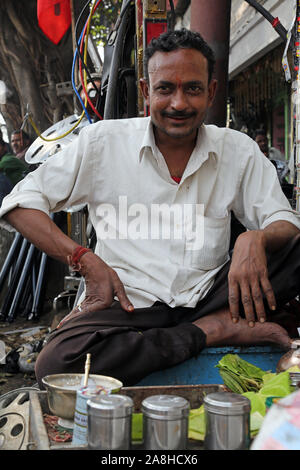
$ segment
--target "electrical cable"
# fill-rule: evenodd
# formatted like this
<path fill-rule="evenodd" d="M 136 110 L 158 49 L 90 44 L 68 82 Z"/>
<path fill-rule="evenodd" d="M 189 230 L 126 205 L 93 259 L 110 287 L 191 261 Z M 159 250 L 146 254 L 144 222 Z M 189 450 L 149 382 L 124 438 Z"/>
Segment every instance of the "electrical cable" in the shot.
<path fill-rule="evenodd" d="M 48 139 L 42 136 L 35 123 L 29 113 L 27 117 L 25 116 L 27 118 L 38 136 L 39 137 L 44 141 L 48 142 L 52 142 L 58 140 L 59 140 L 71 133 L 80 123 L 82 120 L 85 114 L 84 110 L 76 123 L 74 126 L 62 135 L 51 139 Z"/>
<path fill-rule="evenodd" d="M 72 86 L 85 112 L 90 123 L 92 123 L 92 120 L 88 112 L 78 91 L 76 87 L 74 76 L 75 74 L 75 66 L 78 55 L 80 56 L 79 63 L 82 64 L 82 60 L 85 68 L 84 58 L 83 58 L 80 50 L 79 45 L 82 41 L 86 31 L 87 23 L 86 21 L 85 26 L 81 34 L 78 42 L 76 37 L 77 33 L 78 25 L 83 13 L 88 5 L 90 4 L 90 0 L 89 0 L 84 7 L 79 16 L 76 23 L 75 30 L 76 45 L 76 49 L 73 60 L 72 71 Z M 89 99 L 89 97 L 84 86 L 83 87 L 84 91 L 88 101 L 90 105 L 92 104 Z M 95 8 L 92 9 L 93 14 L 95 10 L 99 5 L 102 0 L 99 0 Z M 92 78 L 90 78 L 94 87 L 98 94 L 99 90 L 95 86 Z M 81 78 L 82 84 L 84 79 Z M 87 72 L 89 74 L 88 69 Z M 95 109 L 94 110 L 95 113 Z"/>
<path fill-rule="evenodd" d="M 84 67 L 85 71 L 89 75 L 89 79 L 98 95 L 100 90 L 97 88 L 92 78 L 89 74 L 88 69 L 85 64 L 85 59 L 82 53 L 82 48 L 84 40 L 84 36 L 86 33 L 87 24 L 86 23 L 83 34 L 78 42 L 76 38 L 77 51 L 81 59 L 79 63 L 79 69 L 81 81 L 82 88 L 89 103 L 92 109 L 98 118 L 102 120 L 103 118 L 97 110 L 91 100 L 87 92 L 86 87 L 86 80 L 82 76 L 82 66 Z M 118 31 L 120 25 L 122 21 L 124 15 L 128 8 L 131 4 L 132 0 L 125 0 L 122 4 L 120 14 L 116 22 L 115 31 Z M 75 28 L 75 37 L 77 37 L 78 24 L 83 11 L 82 11 L 77 21 Z M 102 0 L 98 0 L 98 3 L 92 7 L 93 14 Z M 89 5 L 86 4 L 83 10 Z"/>
<path fill-rule="evenodd" d="M 82 37 L 80 48 L 80 52 L 82 55 L 83 44 L 85 45 L 84 52 L 84 61 L 83 63 L 86 63 L 87 55 L 87 48 L 89 32 L 90 28 L 91 18 L 94 13 L 96 9 L 100 4 L 102 0 L 95 0 L 91 10 L 92 14 L 92 15 L 89 16 L 89 19 L 85 26 L 84 31 Z M 82 61 L 79 62 L 80 73 L 82 88 L 85 94 L 86 98 L 95 114 L 102 120 L 103 119 L 99 112 L 96 109 L 89 96 L 86 88 L 87 88 L 86 70 L 84 70 L 84 77 L 82 76 Z M 85 35 L 87 37 L 86 38 L 84 42 Z"/>
<path fill-rule="evenodd" d="M 125 36 L 126 32 L 127 24 L 129 20 L 129 10 L 128 8 L 131 4 L 131 0 L 124 0 L 121 8 L 121 12 L 116 24 L 118 32 L 116 37 L 110 70 L 108 82 L 107 92 L 104 113 L 104 119 L 115 119 L 115 101 L 117 90 L 118 75 L 119 71 L 121 56 L 123 52 L 123 43 Z"/>
<path fill-rule="evenodd" d="M 88 75 L 90 81 L 93 85 L 95 90 L 98 92 L 98 90 L 95 84 L 94 83 L 92 76 L 91 76 L 87 67 L 85 63 L 84 64 L 84 59 L 80 51 L 80 45 L 82 37 L 81 35 L 78 41 L 78 29 L 79 23 L 83 14 L 85 10 L 91 2 L 91 0 L 88 0 L 88 1 L 80 13 L 75 25 L 75 32 L 76 50 L 78 55 L 83 64 L 84 67 Z M 81 34 L 82 36 L 84 29 L 84 27 Z M 96 9 L 98 6 L 97 4 Z"/>
<path fill-rule="evenodd" d="M 245 0 L 248 4 L 255 8 L 258 12 L 262 14 L 262 16 L 270 22 L 273 27 L 283 40 L 286 41 L 287 37 L 287 31 L 281 23 L 278 18 L 273 17 L 266 9 L 255 0 Z"/>
<path fill-rule="evenodd" d="M 60 136 L 50 139 L 48 139 L 42 136 L 35 123 L 31 117 L 30 113 L 27 113 L 24 120 L 28 119 L 33 128 L 38 136 L 44 141 L 49 142 L 51 142 L 59 140 L 63 138 L 72 132 L 80 123 L 85 115 L 85 110 L 83 110 L 83 111 L 77 122 L 76 122 L 74 126 L 66 132 Z M 92 14 L 93 16 L 94 8 L 92 8 L 89 15 L 88 19 L 86 23 L 85 29 L 86 31 L 87 25 L 90 25 Z M 98 1 L 98 5 L 101 1 L 101 0 L 95 0 L 94 5 L 95 5 L 97 1 Z M 87 100 L 86 98 L 85 103 L 85 107 L 86 109 Z M 87 6 L 90 2 L 89 2 L 85 5 Z"/>
<path fill-rule="evenodd" d="M 77 49 L 76 49 L 73 60 L 72 67 L 71 79 L 73 90 L 74 90 L 76 95 L 79 100 L 82 107 L 86 115 L 86 116 L 90 123 L 92 123 L 92 120 L 89 114 L 79 93 L 76 87 L 74 76 L 75 76 L 75 67 L 77 56 Z M 82 33 L 79 40 L 81 40 L 83 32 Z"/>

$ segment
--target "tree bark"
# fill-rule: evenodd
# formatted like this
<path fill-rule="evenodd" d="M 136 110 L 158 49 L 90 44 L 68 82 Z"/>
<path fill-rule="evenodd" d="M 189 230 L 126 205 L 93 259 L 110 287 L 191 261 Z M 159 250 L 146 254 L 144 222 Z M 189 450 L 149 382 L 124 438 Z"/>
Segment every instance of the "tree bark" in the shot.
<path fill-rule="evenodd" d="M 0 0 L 0 80 L 4 82 L 6 89 L 5 99 L 0 101 L 0 110 L 6 122 L 9 136 L 12 130 L 21 127 L 28 108 L 38 129 L 42 132 L 55 122 L 74 112 L 72 96 L 58 99 L 55 92 L 56 83 L 70 81 L 73 56 L 72 36 L 70 28 L 58 45 L 54 45 L 43 33 L 38 27 L 37 14 L 37 0 Z M 75 18 L 77 18 L 86 1 L 82 0 L 76 0 L 74 8 Z M 36 135 L 30 124 L 27 122 L 25 129 L 35 140 Z M 87 18 L 85 14 L 83 21 Z"/>

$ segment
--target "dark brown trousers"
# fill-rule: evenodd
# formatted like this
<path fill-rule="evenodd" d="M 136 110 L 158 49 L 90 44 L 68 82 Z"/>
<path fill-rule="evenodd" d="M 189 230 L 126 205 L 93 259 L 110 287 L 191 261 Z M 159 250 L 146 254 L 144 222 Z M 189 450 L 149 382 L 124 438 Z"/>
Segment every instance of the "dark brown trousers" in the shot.
<path fill-rule="evenodd" d="M 201 317 L 215 312 L 228 305 L 228 272 L 230 265 L 230 260 L 218 274 L 212 287 L 206 297 L 199 302 L 195 308 L 177 307 L 173 308 L 161 303 L 155 303 L 151 308 L 138 308 L 132 313 L 128 313 L 121 309 L 119 303 L 115 302 L 111 308 L 91 313 L 77 313 L 50 334 L 48 342 L 39 355 L 36 366 L 36 374 L 40 387 L 43 388 L 41 380 L 46 375 L 58 373 L 83 373 L 87 353 L 92 353 L 91 372 L 116 377 L 128 386 L 133 385 L 152 372 L 174 366 L 198 354 L 206 346 L 206 337 L 203 331 L 192 323 Z M 268 266 L 269 278 L 275 293 L 278 306 L 282 306 L 300 293 L 300 234 L 282 250 L 268 257 Z"/>

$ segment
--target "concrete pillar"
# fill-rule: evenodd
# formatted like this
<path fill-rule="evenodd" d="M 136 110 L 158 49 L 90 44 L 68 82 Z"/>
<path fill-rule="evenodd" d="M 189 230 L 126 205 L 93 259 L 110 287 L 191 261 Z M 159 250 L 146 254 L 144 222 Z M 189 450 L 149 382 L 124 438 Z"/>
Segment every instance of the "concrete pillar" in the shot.
<path fill-rule="evenodd" d="M 213 105 L 206 119 L 206 123 L 211 124 L 215 124 L 219 126 L 226 126 L 228 86 L 228 67 L 229 51 L 230 29 L 231 0 L 191 0 L 191 24 L 190 29 L 199 32 L 205 40 L 212 48 L 215 54 L 216 60 L 215 77 L 218 81 L 218 85 L 217 94 Z"/>

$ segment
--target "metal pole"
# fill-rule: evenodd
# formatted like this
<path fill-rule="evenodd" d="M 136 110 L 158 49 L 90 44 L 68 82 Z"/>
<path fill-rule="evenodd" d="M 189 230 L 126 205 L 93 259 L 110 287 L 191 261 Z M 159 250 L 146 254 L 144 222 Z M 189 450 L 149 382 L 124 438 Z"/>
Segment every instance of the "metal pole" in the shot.
<path fill-rule="evenodd" d="M 12 280 L 5 298 L 0 312 L 0 317 L 5 318 L 6 318 L 11 301 L 12 298 L 15 292 L 16 286 L 16 284 L 18 280 L 19 275 L 23 265 L 29 243 L 26 239 L 23 239 L 22 245 L 20 250 L 16 264 L 16 265 L 12 278 Z"/>
<path fill-rule="evenodd" d="M 22 272 L 17 285 L 13 299 L 10 305 L 9 311 L 7 317 L 8 321 L 11 322 L 13 321 L 16 315 L 16 311 L 20 301 L 21 295 L 24 291 L 29 270 L 31 268 L 34 255 L 36 249 L 34 245 L 31 244 L 29 248 Z"/>
<path fill-rule="evenodd" d="M 47 255 L 44 253 L 42 253 L 38 276 L 35 293 L 34 294 L 33 304 L 32 307 L 31 312 L 28 316 L 28 320 L 33 320 L 37 318 L 38 316 L 38 309 L 42 292 L 44 282 L 45 274 L 47 259 Z"/>
<path fill-rule="evenodd" d="M 21 242 L 22 238 L 22 236 L 20 233 L 16 233 L 14 238 L 13 243 L 12 243 L 6 258 L 0 273 L 0 290 L 1 290 L 4 284 L 5 280 L 12 265 L 17 255 L 17 251 Z"/>

